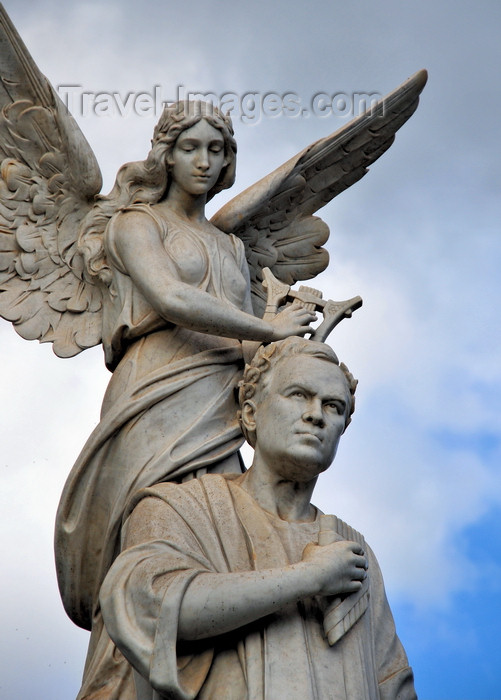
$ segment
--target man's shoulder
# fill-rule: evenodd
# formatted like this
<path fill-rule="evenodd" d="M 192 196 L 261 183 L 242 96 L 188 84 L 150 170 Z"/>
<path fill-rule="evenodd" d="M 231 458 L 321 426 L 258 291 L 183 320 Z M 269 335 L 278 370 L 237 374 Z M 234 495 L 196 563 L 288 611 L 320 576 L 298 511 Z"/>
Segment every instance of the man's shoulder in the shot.
<path fill-rule="evenodd" d="M 234 481 L 240 474 L 207 474 L 198 478 L 194 478 L 182 483 L 160 482 L 136 492 L 130 501 L 126 510 L 127 517 L 142 500 L 149 498 L 156 498 L 173 507 L 181 507 L 190 504 L 206 505 L 207 495 L 214 496 L 220 494 L 224 497 L 228 492 L 228 482 Z"/>
<path fill-rule="evenodd" d="M 208 488 L 217 490 L 219 488 L 223 489 L 227 488 L 228 483 L 237 480 L 242 474 L 226 474 L 210 473 L 196 478 L 191 478 L 185 482 L 180 483 L 166 482 L 160 482 L 139 492 L 147 495 L 151 495 L 163 498 L 168 498 L 177 496 L 182 497 L 182 494 L 194 494 L 199 493 Z"/>

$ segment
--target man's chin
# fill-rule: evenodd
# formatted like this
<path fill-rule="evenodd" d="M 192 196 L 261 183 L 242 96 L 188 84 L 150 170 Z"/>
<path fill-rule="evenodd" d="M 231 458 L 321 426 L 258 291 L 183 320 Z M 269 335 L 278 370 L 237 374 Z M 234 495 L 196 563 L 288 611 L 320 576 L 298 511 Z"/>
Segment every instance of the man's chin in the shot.
<path fill-rule="evenodd" d="M 291 458 L 290 470 L 294 472 L 297 478 L 293 479 L 299 481 L 309 481 L 325 471 L 331 465 L 332 459 L 327 460 L 322 456 L 318 454 L 318 450 L 308 447 L 303 445 L 294 449 Z"/>

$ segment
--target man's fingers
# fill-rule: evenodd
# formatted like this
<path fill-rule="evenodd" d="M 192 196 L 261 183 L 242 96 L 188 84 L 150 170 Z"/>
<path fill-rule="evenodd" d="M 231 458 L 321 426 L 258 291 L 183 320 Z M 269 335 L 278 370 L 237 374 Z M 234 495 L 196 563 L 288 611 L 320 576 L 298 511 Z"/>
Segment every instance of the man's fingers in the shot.
<path fill-rule="evenodd" d="M 354 563 L 355 569 L 353 580 L 360 583 L 367 578 L 368 561 L 362 548 L 358 545 L 352 548 L 355 555 Z"/>
<path fill-rule="evenodd" d="M 364 581 L 367 577 L 367 573 L 366 569 L 356 568 L 352 573 L 351 579 L 354 581 L 358 581 L 359 582 Z"/>
<path fill-rule="evenodd" d="M 347 584 L 345 589 L 347 593 L 352 593 L 356 592 L 360 590 L 362 586 L 362 581 L 356 580 L 352 580 Z"/>
<path fill-rule="evenodd" d="M 365 552 L 360 544 L 356 542 L 350 541 L 349 544 L 350 548 L 353 553 L 358 555 L 365 556 Z"/>

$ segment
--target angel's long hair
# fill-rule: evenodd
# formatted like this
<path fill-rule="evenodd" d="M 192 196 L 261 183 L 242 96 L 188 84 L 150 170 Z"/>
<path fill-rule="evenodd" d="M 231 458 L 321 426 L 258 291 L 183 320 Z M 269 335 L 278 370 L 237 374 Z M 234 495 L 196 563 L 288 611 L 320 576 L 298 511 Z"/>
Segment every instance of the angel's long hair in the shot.
<path fill-rule="evenodd" d="M 114 186 L 109 195 L 98 197 L 96 203 L 80 224 L 78 247 L 85 261 L 86 273 L 93 278 L 98 278 L 107 285 L 111 284 L 112 274 L 106 259 L 104 244 L 104 234 L 111 217 L 117 212 L 135 204 L 155 204 L 166 197 L 171 183 L 169 160 L 178 137 L 183 132 L 204 119 L 212 126 L 221 132 L 224 140 L 225 164 L 214 187 L 208 192 L 207 201 L 224 189 L 231 187 L 235 179 L 236 153 L 237 149 L 230 117 L 221 113 L 212 103 L 181 101 L 165 108 L 154 130 L 151 149 L 145 161 L 127 163 L 120 168 Z"/>

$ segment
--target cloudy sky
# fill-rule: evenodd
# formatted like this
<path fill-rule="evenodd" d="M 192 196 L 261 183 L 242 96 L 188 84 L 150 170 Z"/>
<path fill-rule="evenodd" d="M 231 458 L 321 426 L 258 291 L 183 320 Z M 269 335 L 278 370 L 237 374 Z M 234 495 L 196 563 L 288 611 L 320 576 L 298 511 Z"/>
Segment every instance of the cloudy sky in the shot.
<path fill-rule="evenodd" d="M 244 111 L 234 119 L 240 155 L 235 194 L 311 142 L 339 128 L 348 119 L 340 101 L 324 113 L 264 115 L 261 98 L 267 93 L 294 94 L 306 106 L 317 94 L 387 93 L 419 68 L 427 67 L 430 77 L 417 112 L 365 178 L 327 206 L 322 215 L 331 228 L 329 269 L 315 283 L 330 298 L 342 299 L 361 294 L 364 306 L 330 338 L 336 350 L 360 381 L 356 414 L 332 469 L 319 483 L 315 501 L 324 511 L 335 512 L 362 531 L 380 559 L 397 625 L 415 673 L 420 700 L 500 700 L 501 682 L 499 667 L 501 504 L 500 222 L 501 4 L 496 0 L 386 0 L 380 3 L 361 0 L 214 2 L 66 2 L 6 0 L 6 8 L 38 64 L 54 85 L 73 85 L 74 114 L 99 159 L 107 192 L 121 163 L 145 157 L 156 117 L 147 96 L 134 103 L 139 92 L 173 100 L 180 90 L 236 94 Z M 2 616 L 0 692 L 2 699 L 70 700 L 77 694 L 88 637 L 65 617 L 57 592 L 52 555 L 53 521 L 63 482 L 88 435 L 96 424 L 107 377 L 99 347 L 68 361 L 56 358 L 49 347 L 21 340 L 7 322 L 0 323 L 1 450 Z M 257 93 L 259 110 L 251 110 L 246 94 Z M 232 195 L 225 192 L 212 210 Z"/>

